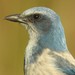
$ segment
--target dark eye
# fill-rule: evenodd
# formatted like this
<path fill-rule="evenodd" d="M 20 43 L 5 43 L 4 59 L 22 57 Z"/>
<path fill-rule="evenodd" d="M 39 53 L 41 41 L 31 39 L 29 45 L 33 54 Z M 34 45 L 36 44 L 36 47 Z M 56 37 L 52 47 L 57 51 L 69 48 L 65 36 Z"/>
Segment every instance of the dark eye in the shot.
<path fill-rule="evenodd" d="M 35 14 L 34 13 L 33 18 L 36 20 L 40 19 L 41 15 L 40 17 L 40 14 Z"/>

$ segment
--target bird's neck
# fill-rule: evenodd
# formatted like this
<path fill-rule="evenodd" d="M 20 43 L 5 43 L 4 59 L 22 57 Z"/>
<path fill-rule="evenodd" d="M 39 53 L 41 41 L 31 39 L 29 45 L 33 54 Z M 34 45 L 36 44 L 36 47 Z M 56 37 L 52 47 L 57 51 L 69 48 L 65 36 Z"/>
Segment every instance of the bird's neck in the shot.
<path fill-rule="evenodd" d="M 36 58 L 36 56 L 39 55 L 37 54 L 41 52 L 42 48 L 42 46 L 40 46 L 39 41 L 40 38 L 39 38 L 38 34 L 36 34 L 32 32 L 32 34 L 29 41 L 28 45 L 26 49 L 25 60 L 25 64 L 27 65 L 31 63 L 35 62 Z"/>
<path fill-rule="evenodd" d="M 66 43 L 66 41 L 64 33 L 63 27 L 60 26 L 61 24 L 57 27 L 59 28 L 55 27 L 57 28 L 53 28 L 56 26 L 50 27 L 52 28 L 49 32 L 44 35 L 39 35 L 37 32 L 37 34 L 34 32 L 30 32 L 31 34 L 30 35 L 30 39 L 28 45 L 26 49 L 26 63 L 31 63 L 36 61 L 36 58 L 38 54 L 42 52 L 43 49 L 47 48 L 53 51 L 59 52 L 62 51 L 68 51 Z"/>

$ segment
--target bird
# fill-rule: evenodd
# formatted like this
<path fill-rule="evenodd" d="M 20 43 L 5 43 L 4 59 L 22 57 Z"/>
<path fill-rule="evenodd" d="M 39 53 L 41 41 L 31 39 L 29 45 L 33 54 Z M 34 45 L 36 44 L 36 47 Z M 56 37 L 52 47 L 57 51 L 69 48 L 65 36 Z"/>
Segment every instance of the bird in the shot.
<path fill-rule="evenodd" d="M 71 53 L 70 52 L 67 46 L 66 39 L 65 35 L 64 28 L 62 25 L 60 17 L 55 11 L 47 7 L 37 6 L 39 7 L 33 7 L 26 10 L 22 13 L 21 14 L 17 14 L 9 15 L 5 17 L 6 20 L 19 23 L 23 26 L 28 30 L 29 37 L 29 41 L 27 46 L 25 50 L 25 58 L 24 63 L 25 61 L 24 69 L 25 75 L 75 75 L 75 60 Z"/>

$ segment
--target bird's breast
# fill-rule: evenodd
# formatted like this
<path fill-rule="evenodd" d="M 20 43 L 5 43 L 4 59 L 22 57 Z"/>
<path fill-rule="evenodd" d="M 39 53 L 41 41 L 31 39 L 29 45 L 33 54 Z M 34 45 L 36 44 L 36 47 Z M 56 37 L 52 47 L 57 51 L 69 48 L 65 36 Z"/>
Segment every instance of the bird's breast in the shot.
<path fill-rule="evenodd" d="M 67 75 L 65 74 L 59 70 L 56 66 L 55 61 L 56 63 L 56 60 L 53 55 L 49 54 L 50 53 L 51 53 L 49 49 L 44 49 L 46 50 L 43 50 L 42 54 L 38 56 L 37 61 L 28 65 L 27 64 L 26 71 L 26 75 Z"/>

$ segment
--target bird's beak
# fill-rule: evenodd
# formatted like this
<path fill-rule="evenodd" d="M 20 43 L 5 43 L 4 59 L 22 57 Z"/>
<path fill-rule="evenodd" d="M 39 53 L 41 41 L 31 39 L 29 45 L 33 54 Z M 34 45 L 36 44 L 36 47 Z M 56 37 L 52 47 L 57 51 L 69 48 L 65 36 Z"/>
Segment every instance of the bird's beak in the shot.
<path fill-rule="evenodd" d="M 13 14 L 15 15 L 10 15 L 5 17 L 5 19 L 10 21 L 22 23 L 25 23 L 25 19 L 23 22 L 23 20 L 20 16 L 20 14 Z"/>

